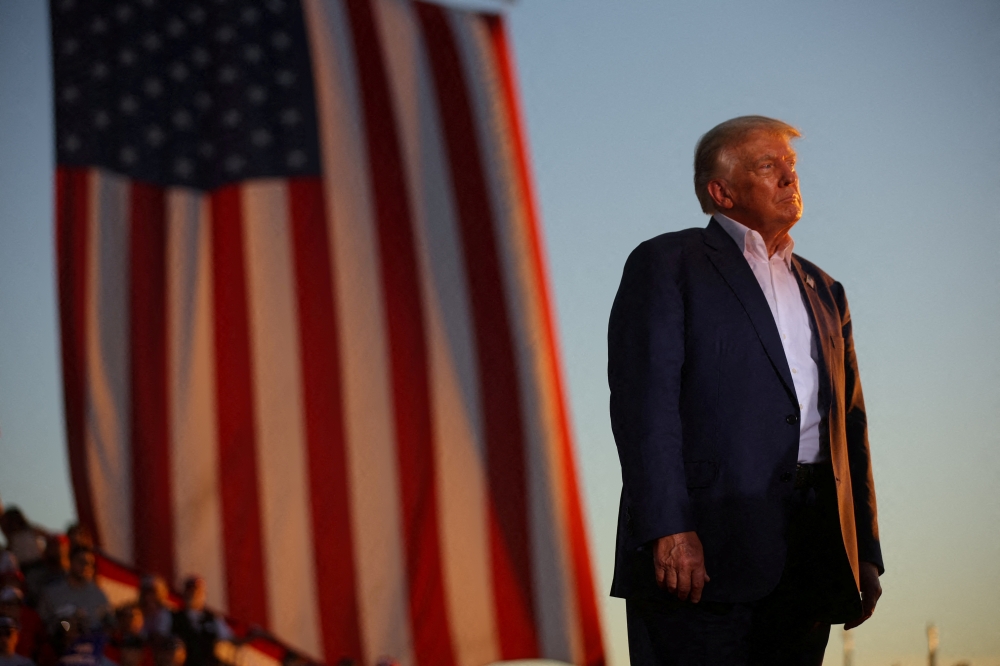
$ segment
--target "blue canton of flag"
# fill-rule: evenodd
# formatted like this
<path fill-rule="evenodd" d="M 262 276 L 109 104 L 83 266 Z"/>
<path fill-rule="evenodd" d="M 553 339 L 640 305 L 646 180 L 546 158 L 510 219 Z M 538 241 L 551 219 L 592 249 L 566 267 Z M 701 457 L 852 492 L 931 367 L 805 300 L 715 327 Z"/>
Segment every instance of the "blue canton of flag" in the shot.
<path fill-rule="evenodd" d="M 138 0 L 111 3 L 81 0 L 53 0 L 52 11 L 58 163 L 69 166 L 101 166 L 133 178 L 165 186 L 180 185 L 206 190 L 246 178 L 316 175 L 320 172 L 312 75 L 301 8 L 298 3 L 275 0 L 264 2 L 223 1 L 196 3 Z"/>

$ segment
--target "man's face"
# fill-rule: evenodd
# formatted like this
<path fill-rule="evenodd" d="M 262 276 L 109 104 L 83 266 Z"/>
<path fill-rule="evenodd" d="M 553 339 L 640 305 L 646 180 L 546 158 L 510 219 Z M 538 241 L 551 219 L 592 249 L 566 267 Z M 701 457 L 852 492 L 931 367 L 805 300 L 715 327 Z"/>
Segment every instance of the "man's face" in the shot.
<path fill-rule="evenodd" d="M 192 610 L 202 610 L 206 602 L 206 585 L 204 581 L 200 579 L 196 579 L 185 586 L 185 599 L 187 607 Z"/>
<path fill-rule="evenodd" d="M 95 559 L 93 553 L 83 551 L 75 554 L 71 561 L 70 574 L 76 580 L 82 582 L 88 582 L 93 579 L 95 571 Z"/>
<path fill-rule="evenodd" d="M 730 172 L 726 180 L 732 204 L 732 208 L 723 208 L 720 212 L 758 231 L 766 230 L 773 233 L 782 230 L 786 231 L 800 219 L 802 214 L 802 204 L 796 170 L 796 154 L 787 137 L 761 132 L 752 133 L 740 146 L 735 148 Z"/>

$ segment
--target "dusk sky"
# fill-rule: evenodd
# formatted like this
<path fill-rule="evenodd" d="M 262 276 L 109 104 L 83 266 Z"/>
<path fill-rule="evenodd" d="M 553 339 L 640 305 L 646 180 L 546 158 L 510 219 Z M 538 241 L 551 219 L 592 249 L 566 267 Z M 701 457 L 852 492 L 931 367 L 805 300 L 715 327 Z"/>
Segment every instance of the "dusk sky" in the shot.
<path fill-rule="evenodd" d="M 1000 4 L 996 0 L 887 2 L 851 0 L 836 3 L 626 0 L 521 0 L 513 4 L 477 2 L 506 12 L 512 34 L 552 280 L 584 497 L 611 664 L 628 664 L 623 603 L 609 598 L 620 471 L 608 416 L 606 326 L 624 260 L 638 242 L 667 231 L 706 224 L 690 184 L 693 148 L 700 135 L 726 118 L 752 113 L 778 117 L 799 127 L 804 135 L 796 144 L 805 214 L 793 231 L 797 251 L 843 283 L 850 302 L 868 413 L 884 560 L 883 597 L 873 618 L 855 632 L 856 666 L 925 664 L 925 624 L 938 624 L 943 666 L 966 659 L 976 666 L 1000 666 L 1000 205 Z M 37 0 L 0 0 L 0 496 L 46 527 L 62 528 L 75 517 L 65 453 L 56 305 L 52 204 L 53 153 L 47 3 Z M 834 629 L 826 664 L 840 663 L 841 633 Z"/>

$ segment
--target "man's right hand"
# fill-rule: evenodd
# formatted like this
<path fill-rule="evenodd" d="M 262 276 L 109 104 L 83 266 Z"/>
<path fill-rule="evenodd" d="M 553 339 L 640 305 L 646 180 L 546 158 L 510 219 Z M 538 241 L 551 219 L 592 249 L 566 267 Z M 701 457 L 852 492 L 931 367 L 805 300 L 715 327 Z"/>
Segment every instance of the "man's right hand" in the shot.
<path fill-rule="evenodd" d="M 681 600 L 689 600 L 697 604 L 700 600 L 705 582 L 710 580 L 704 565 L 703 547 L 696 533 L 691 531 L 661 537 L 657 540 L 654 555 L 654 566 L 657 584 Z"/>

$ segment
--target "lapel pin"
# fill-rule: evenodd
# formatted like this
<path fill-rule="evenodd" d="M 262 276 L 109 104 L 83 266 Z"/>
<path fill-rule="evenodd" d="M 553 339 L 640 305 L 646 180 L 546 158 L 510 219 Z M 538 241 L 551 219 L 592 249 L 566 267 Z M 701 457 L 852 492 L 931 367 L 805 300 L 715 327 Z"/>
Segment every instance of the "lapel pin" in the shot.
<path fill-rule="evenodd" d="M 807 275 L 806 277 L 805 275 L 805 281 L 807 285 L 811 288 L 815 290 L 816 288 L 815 282 L 812 276 Z"/>

